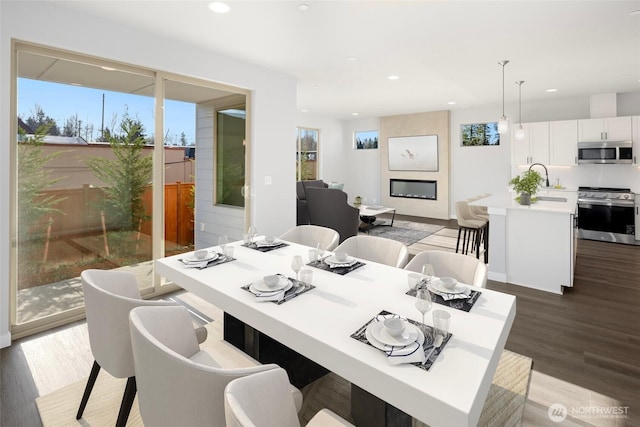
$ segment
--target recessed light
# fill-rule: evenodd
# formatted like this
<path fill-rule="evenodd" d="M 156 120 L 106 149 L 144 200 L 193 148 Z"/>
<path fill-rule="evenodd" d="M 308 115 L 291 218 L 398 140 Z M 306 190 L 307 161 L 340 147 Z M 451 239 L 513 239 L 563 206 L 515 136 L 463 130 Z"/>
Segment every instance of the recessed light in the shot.
<path fill-rule="evenodd" d="M 356 112 L 355 112 L 351 114 L 353 115 L 351 116 L 357 116 L 360 114 Z"/>
<path fill-rule="evenodd" d="M 450 101 L 449 100 L 448 105 L 454 105 L 457 103 L 454 101 Z"/>
<path fill-rule="evenodd" d="M 316 84 L 315 84 L 311 87 L 315 89 L 321 88 L 320 87 L 320 85 Z"/>
<path fill-rule="evenodd" d="M 307 4 L 299 4 L 298 6 L 298 10 L 304 12 L 309 10 L 310 8 L 311 7 Z"/>
<path fill-rule="evenodd" d="M 301 109 L 300 111 L 304 113 L 308 112 L 308 110 L 306 109 Z"/>
<path fill-rule="evenodd" d="M 209 3 L 209 9 L 214 12 L 224 14 L 224 13 L 228 13 L 230 11 L 230 7 L 225 3 L 221 2 L 211 2 L 213 3 Z"/>
<path fill-rule="evenodd" d="M 552 89 L 548 89 L 545 91 L 549 93 L 556 92 L 557 92 L 558 89 L 554 88 L 550 88 Z"/>
<path fill-rule="evenodd" d="M 82 84 L 74 82 L 71 83 L 72 86 L 76 86 L 81 87 L 82 85 Z"/>
<path fill-rule="evenodd" d="M 106 71 L 115 71 L 116 69 L 111 67 L 103 66 L 101 66 L 101 70 L 102 69 Z"/>
<path fill-rule="evenodd" d="M 398 75 L 391 75 L 387 77 L 389 80 L 396 80 L 400 78 Z"/>
<path fill-rule="evenodd" d="M 357 62 L 357 58 L 355 57 L 348 57 L 347 60 L 349 62 Z"/>

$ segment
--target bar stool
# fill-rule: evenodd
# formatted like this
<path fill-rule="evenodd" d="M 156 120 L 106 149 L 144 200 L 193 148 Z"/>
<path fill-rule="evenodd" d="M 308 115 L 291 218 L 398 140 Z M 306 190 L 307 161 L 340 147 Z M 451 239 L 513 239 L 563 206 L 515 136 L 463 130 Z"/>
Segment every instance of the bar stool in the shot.
<path fill-rule="evenodd" d="M 486 241 L 486 235 L 488 220 L 481 219 L 472 215 L 466 200 L 456 202 L 455 206 L 459 231 L 456 246 L 456 252 L 457 254 L 460 247 L 460 241 L 462 236 L 462 247 L 461 252 L 464 254 L 468 254 L 470 244 L 472 244 L 472 250 L 475 250 L 476 254 L 476 258 L 479 258 L 480 243 Z M 485 250 L 485 260 L 488 260 L 487 254 Z"/>
<path fill-rule="evenodd" d="M 482 234 L 481 238 L 484 248 L 484 260 L 485 264 L 488 263 L 489 241 L 489 217 L 488 210 L 486 206 L 479 206 L 469 205 L 470 203 L 483 198 L 490 196 L 490 193 L 485 193 L 483 194 L 474 196 L 467 199 L 468 207 L 473 219 L 483 220 L 487 221 L 486 227 L 482 230 Z"/>

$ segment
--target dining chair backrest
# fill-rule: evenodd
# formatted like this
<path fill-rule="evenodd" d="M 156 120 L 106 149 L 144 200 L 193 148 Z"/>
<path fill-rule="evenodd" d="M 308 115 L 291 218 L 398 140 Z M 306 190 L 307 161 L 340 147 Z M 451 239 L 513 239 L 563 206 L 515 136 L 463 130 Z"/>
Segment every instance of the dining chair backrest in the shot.
<path fill-rule="evenodd" d="M 471 228 L 481 228 L 486 224 L 486 220 L 481 219 L 473 215 L 471 211 L 467 201 L 463 200 L 455 203 L 455 205 L 457 220 L 459 226 Z"/>
<path fill-rule="evenodd" d="M 113 376 L 119 378 L 127 378 L 135 375 L 128 321 L 129 312 L 134 308 L 140 306 L 158 306 L 177 305 L 173 302 L 149 300 L 141 299 L 135 275 L 125 271 L 89 269 L 81 272 L 81 280 L 85 303 L 87 325 L 91 350 L 96 361 L 99 365 Z"/>
<path fill-rule="evenodd" d="M 312 247 L 316 247 L 318 244 L 321 249 L 332 251 L 338 246 L 340 236 L 338 232 L 330 228 L 316 225 L 299 225 L 289 230 L 280 236 L 281 239 L 300 244 Z"/>
<path fill-rule="evenodd" d="M 402 268 L 407 264 L 409 252 L 407 246 L 401 242 L 394 240 L 376 236 L 363 235 L 359 235 L 348 238 L 335 249 L 335 252 L 345 252 L 349 255 L 359 258 L 392 266 Z"/>
<path fill-rule="evenodd" d="M 225 389 L 225 414 L 227 427 L 251 427 L 262 426 L 299 427 L 300 423 L 296 408 L 288 390 L 291 386 L 286 372 L 282 367 L 236 379 L 230 382 Z M 327 409 L 322 409 L 309 420 L 306 427 L 348 427 L 353 425 L 335 413 Z"/>
<path fill-rule="evenodd" d="M 138 390 L 138 400 L 141 417 L 146 427 L 165 426 L 210 426 L 225 427 L 224 398 L 224 389 L 231 380 L 255 373 L 277 368 L 276 364 L 268 364 L 249 367 L 228 369 L 219 366 L 214 358 L 198 358 L 201 353 L 199 348 L 188 309 L 179 305 L 178 307 L 141 307 L 132 310 L 129 317 L 130 329 Z"/>
<path fill-rule="evenodd" d="M 487 277 L 487 266 L 477 258 L 459 253 L 435 250 L 428 250 L 416 254 L 410 262 L 406 265 L 405 269 L 416 272 L 420 272 L 424 264 L 431 264 L 434 269 L 434 273 L 436 277 L 452 277 L 462 283 L 468 284 L 479 287 L 486 287 Z"/>
<path fill-rule="evenodd" d="M 280 368 L 232 380 L 226 387 L 224 397 L 225 403 L 225 415 L 227 427 L 250 427 L 264 425 L 284 427 L 299 427 L 300 425 L 293 400 L 288 390 L 290 385 L 288 375 L 284 369 Z"/>

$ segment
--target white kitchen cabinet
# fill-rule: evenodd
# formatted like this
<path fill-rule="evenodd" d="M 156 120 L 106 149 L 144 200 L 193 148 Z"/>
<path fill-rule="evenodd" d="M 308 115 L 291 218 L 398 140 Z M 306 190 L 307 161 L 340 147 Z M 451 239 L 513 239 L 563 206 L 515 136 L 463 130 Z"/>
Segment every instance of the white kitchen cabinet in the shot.
<path fill-rule="evenodd" d="M 632 139 L 632 121 L 629 115 L 624 117 L 603 118 L 578 120 L 579 134 L 579 141 L 584 142 L 607 141 L 623 141 Z"/>
<path fill-rule="evenodd" d="M 638 194 L 636 195 L 635 204 L 635 240 L 638 241 L 640 240 L 640 199 Z"/>
<path fill-rule="evenodd" d="M 523 123 L 524 133 L 524 139 L 519 140 L 515 137 L 517 125 L 515 125 L 512 133 L 512 164 L 519 165 L 537 163 L 549 164 L 550 155 L 549 140 L 549 122 L 536 122 L 532 123 Z"/>
<path fill-rule="evenodd" d="M 578 120 L 567 120 L 565 121 L 552 121 L 549 126 L 550 134 L 550 165 L 564 166 L 577 164 Z"/>

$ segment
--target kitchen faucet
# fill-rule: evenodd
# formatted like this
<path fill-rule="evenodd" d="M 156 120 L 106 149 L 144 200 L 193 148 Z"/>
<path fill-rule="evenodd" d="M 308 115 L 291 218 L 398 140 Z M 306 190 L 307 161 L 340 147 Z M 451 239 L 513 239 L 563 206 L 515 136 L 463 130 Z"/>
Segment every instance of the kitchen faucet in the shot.
<path fill-rule="evenodd" d="M 530 165 L 529 170 L 529 171 L 531 170 L 533 166 L 538 165 L 542 166 L 544 168 L 546 176 L 546 187 L 548 187 L 550 186 L 549 182 L 548 171 L 545 165 L 541 163 L 534 163 Z"/>

